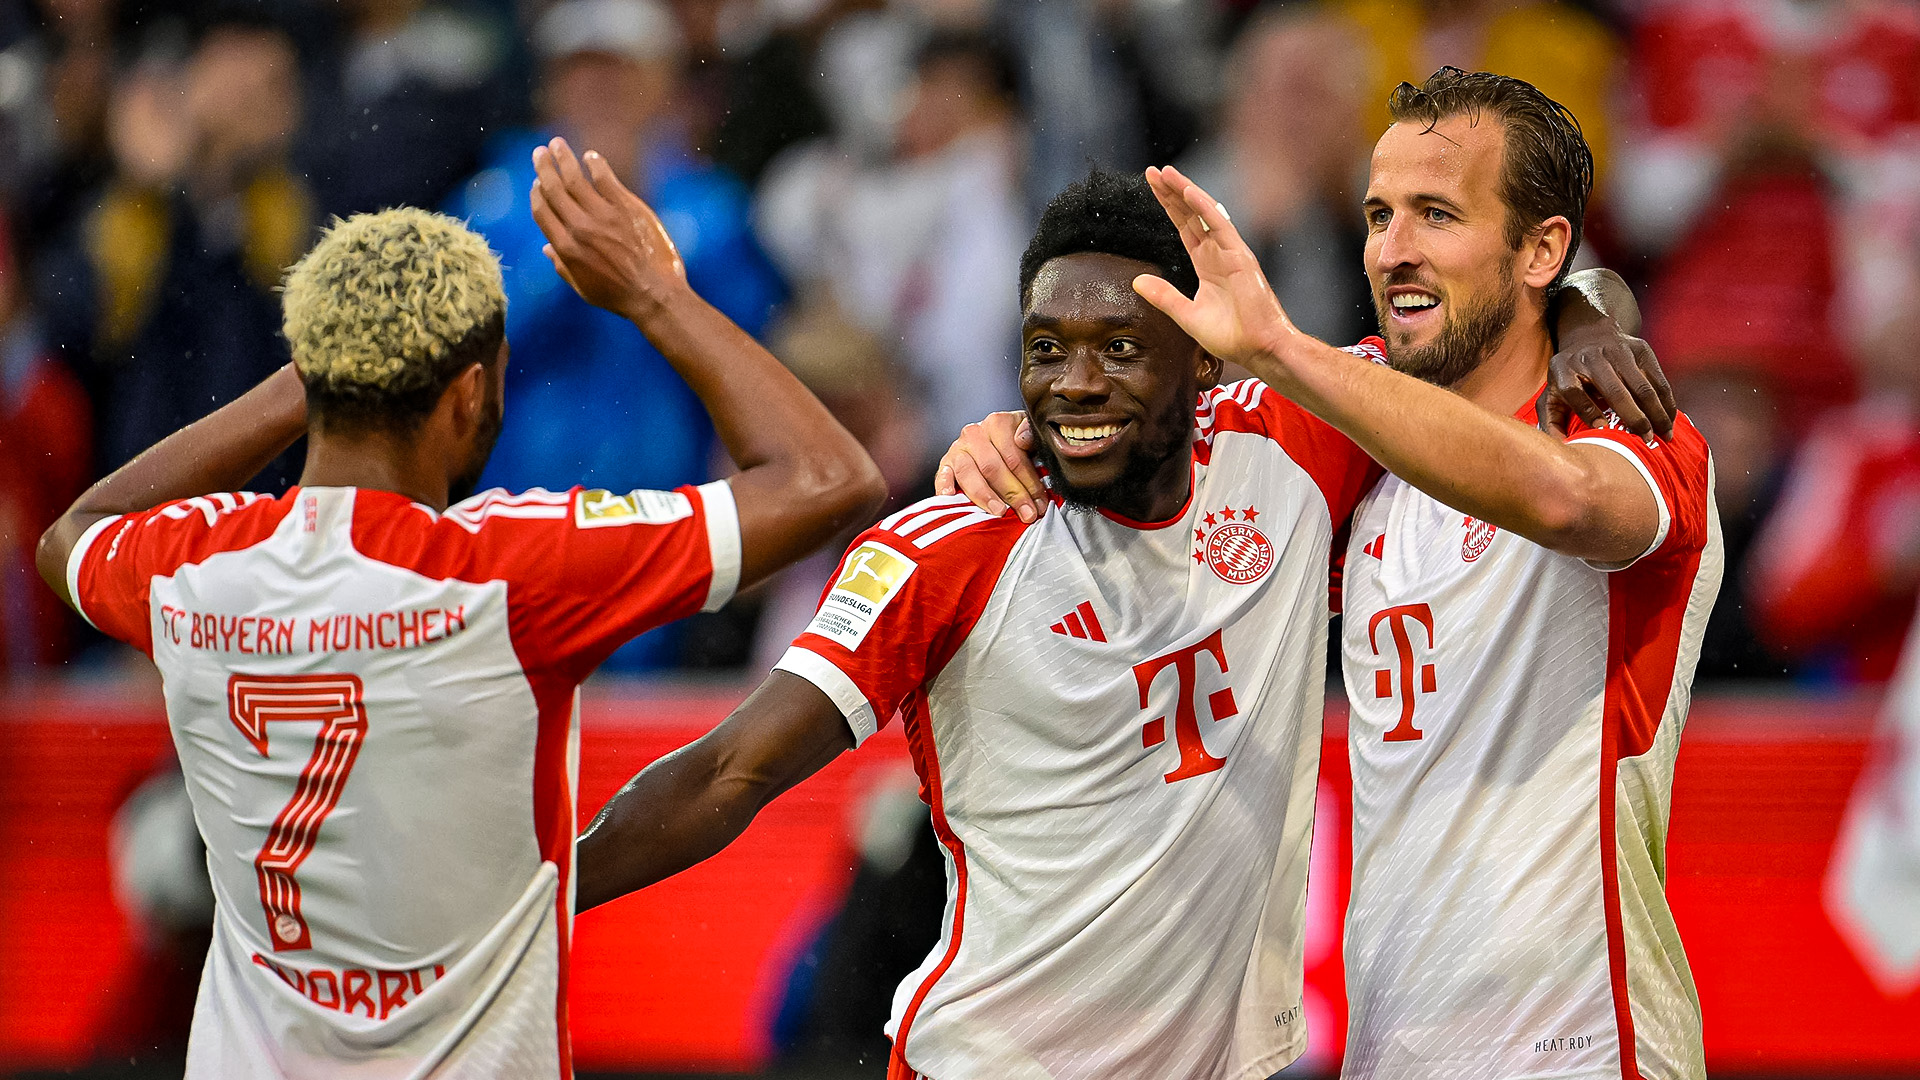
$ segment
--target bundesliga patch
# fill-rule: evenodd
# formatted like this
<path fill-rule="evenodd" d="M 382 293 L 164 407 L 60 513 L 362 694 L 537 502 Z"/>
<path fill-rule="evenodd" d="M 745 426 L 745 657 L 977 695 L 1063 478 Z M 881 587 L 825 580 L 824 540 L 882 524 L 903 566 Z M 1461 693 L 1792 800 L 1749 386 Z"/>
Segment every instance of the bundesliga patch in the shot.
<path fill-rule="evenodd" d="M 840 644 L 850 650 L 857 649 L 887 605 L 918 567 L 913 560 L 885 545 L 872 540 L 861 544 L 849 555 L 833 588 L 827 595 L 807 631 Z"/>
<path fill-rule="evenodd" d="M 625 494 L 615 494 L 604 489 L 582 490 L 575 504 L 575 521 L 579 528 L 591 528 L 640 524 L 662 525 L 691 516 L 693 512 L 690 499 L 683 493 L 670 491 L 638 490 Z"/>

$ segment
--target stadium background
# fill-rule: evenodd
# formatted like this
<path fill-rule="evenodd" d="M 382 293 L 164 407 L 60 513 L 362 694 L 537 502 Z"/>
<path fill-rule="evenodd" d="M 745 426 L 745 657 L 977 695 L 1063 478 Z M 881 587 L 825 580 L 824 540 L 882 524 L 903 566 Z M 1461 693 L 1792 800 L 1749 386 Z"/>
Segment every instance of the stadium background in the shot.
<path fill-rule="evenodd" d="M 1907 633 L 1920 571 L 1920 99 L 1920 8 L 1891 0 L 1296 0 L 209 0 L 0 0 L 0 1073 L 176 1076 L 206 918 L 151 667 L 65 617 L 31 571 L 31 541 L 85 484 L 284 363 L 273 284 L 328 217 L 402 203 L 448 208 L 480 227 L 507 262 L 512 352 L 508 420 L 488 480 L 510 486 L 665 486 L 708 479 L 720 466 L 698 405 L 633 330 L 571 298 L 541 257 L 525 204 L 530 146 L 554 130 L 601 151 L 663 213 L 702 292 L 771 345 L 869 446 L 900 504 L 925 491 L 932 458 L 963 422 L 1010 402 L 1016 324 L 1013 270 L 1038 206 L 1087 167 L 1178 162 L 1231 206 L 1297 321 L 1322 336 L 1351 341 L 1370 325 L 1355 206 L 1387 89 L 1447 62 L 1525 77 L 1574 109 L 1596 148 L 1600 177 L 1584 256 L 1629 278 L 1682 403 L 1714 444 L 1731 569 L 1711 626 L 1676 782 L 1668 886 L 1703 996 L 1710 1070 L 1717 1076 L 1920 1075 L 1920 991 L 1874 975 L 1877 960 L 1822 898 L 1837 833 L 1878 740 L 1880 690 Z M 877 1008 L 937 931 L 938 905 L 902 745 L 886 735 L 780 800 L 731 851 L 678 879 L 579 920 L 573 1016 L 583 1072 L 877 1076 Z M 583 814 L 644 763 L 710 727 L 776 657 L 816 598 L 830 552 L 722 612 L 658 632 L 623 651 L 587 691 L 582 760 Z M 1332 684 L 1308 948 L 1315 1047 L 1299 1071 L 1328 1076 L 1338 1065 L 1345 805 L 1343 706 Z M 282 486 L 297 472 L 292 453 L 256 484 Z"/>

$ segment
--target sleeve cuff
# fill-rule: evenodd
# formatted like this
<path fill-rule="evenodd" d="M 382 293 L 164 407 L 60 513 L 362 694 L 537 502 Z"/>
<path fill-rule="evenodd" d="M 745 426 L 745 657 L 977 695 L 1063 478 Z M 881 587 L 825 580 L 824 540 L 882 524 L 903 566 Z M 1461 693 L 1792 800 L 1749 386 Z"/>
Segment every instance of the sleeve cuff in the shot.
<path fill-rule="evenodd" d="M 807 680 L 824 692 L 839 708 L 858 746 L 878 730 L 875 712 L 863 691 L 839 668 L 815 652 L 798 646 L 791 646 L 775 666 L 775 670 L 783 670 Z"/>
<path fill-rule="evenodd" d="M 1616 563 L 1601 563 L 1590 560 L 1582 560 L 1592 568 L 1606 572 L 1615 572 L 1626 569 L 1660 548 L 1669 535 L 1671 527 L 1671 514 L 1663 493 L 1646 465 L 1633 450 L 1616 439 L 1593 435 L 1588 435 L 1567 440 L 1571 443 L 1581 443 L 1602 446 L 1620 455 L 1628 461 L 1645 481 L 1655 500 L 1658 511 L 1658 527 L 1654 538 L 1645 550 L 1629 559 Z"/>
<path fill-rule="evenodd" d="M 66 570 L 66 582 L 72 607 L 91 626 L 98 630 L 97 624 L 85 610 L 81 601 L 80 574 L 85 558 L 95 540 L 110 526 L 120 521 L 124 515 L 112 515 L 96 522 L 83 533 L 70 554 Z"/>
<path fill-rule="evenodd" d="M 700 495 L 706 524 L 712 570 L 709 591 L 701 610 L 706 613 L 716 611 L 732 599 L 739 586 L 742 542 L 737 507 L 728 481 L 720 480 L 699 486 L 697 490 Z"/>

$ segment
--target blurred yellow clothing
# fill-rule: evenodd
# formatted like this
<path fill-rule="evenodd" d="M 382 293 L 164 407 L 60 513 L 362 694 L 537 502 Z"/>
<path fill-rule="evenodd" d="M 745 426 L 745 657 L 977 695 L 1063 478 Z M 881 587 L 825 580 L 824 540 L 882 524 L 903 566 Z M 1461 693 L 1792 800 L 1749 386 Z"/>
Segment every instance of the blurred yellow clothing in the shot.
<path fill-rule="evenodd" d="M 1442 64 L 1512 76 L 1531 83 L 1575 114 L 1594 153 L 1597 177 L 1604 171 L 1608 145 L 1610 96 L 1620 49 L 1611 31 L 1595 17 L 1565 4 L 1547 2 L 1517 3 L 1488 19 L 1482 33 L 1461 38 L 1479 43 L 1478 56 L 1436 54 L 1426 40 L 1429 27 L 1428 5 L 1420 0 L 1336 0 L 1329 6 L 1356 22 L 1369 42 L 1372 55 L 1365 119 L 1368 140 L 1377 139 L 1390 122 L 1385 101 L 1400 81 L 1421 82 Z"/>

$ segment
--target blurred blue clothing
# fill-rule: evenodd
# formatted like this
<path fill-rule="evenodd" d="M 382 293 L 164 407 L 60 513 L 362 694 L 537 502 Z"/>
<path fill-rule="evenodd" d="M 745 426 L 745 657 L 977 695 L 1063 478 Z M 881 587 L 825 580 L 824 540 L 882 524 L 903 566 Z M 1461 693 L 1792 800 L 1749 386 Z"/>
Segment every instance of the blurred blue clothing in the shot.
<path fill-rule="evenodd" d="M 660 353 L 625 319 L 585 303 L 561 280 L 541 250 L 545 240 L 532 218 L 527 197 L 535 178 L 530 154 L 552 134 L 523 130 L 503 135 L 489 148 L 485 166 L 449 201 L 448 212 L 467 220 L 501 256 L 508 304 L 506 328 L 510 351 L 504 425 L 481 487 L 564 489 L 576 483 L 619 491 L 699 483 L 708 479 L 713 430 L 705 409 Z M 683 257 L 690 283 L 700 295 L 753 335 L 761 335 L 784 296 L 784 286 L 751 232 L 750 192 L 732 175 L 699 159 L 677 138 L 657 139 L 642 149 L 641 196 L 655 209 Z M 669 626 L 617 652 L 607 667 L 626 671 L 672 665 L 678 637 Z"/>

